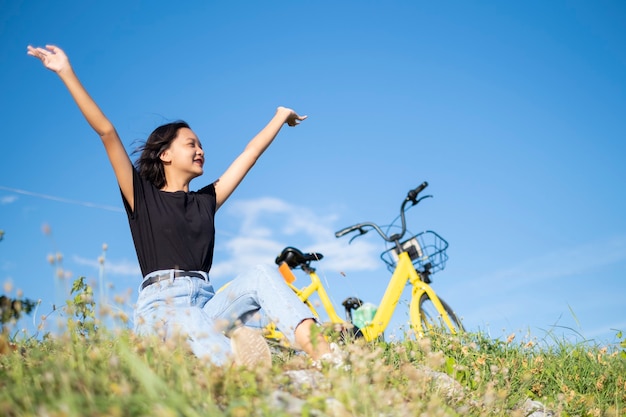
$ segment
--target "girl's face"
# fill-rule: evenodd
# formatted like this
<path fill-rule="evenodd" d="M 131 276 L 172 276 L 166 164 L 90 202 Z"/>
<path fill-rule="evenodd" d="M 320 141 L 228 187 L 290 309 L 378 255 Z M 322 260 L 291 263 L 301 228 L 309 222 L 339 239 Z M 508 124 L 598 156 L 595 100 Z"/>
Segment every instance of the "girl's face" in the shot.
<path fill-rule="evenodd" d="M 162 153 L 160 157 L 166 167 L 170 167 L 166 170 L 172 170 L 190 174 L 192 179 L 203 174 L 204 154 L 200 141 L 191 129 L 187 128 L 180 128 L 176 137 L 171 143 L 169 147 Z"/>

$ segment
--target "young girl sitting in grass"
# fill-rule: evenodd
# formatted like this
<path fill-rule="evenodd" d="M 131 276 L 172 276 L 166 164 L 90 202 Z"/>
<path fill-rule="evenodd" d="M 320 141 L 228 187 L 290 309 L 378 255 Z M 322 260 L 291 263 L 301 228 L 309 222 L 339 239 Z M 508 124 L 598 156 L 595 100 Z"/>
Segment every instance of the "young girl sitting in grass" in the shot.
<path fill-rule="evenodd" d="M 133 165 L 114 127 L 87 92 L 75 74 L 65 53 L 59 47 L 48 45 L 44 48 L 28 46 L 28 54 L 41 60 L 45 67 L 57 74 L 64 83 L 86 120 L 101 138 L 119 185 L 143 278 L 140 284 L 134 323 L 136 333 L 145 335 L 154 334 L 167 339 L 183 334 L 194 354 L 217 364 L 224 364 L 234 357 L 235 363 L 248 366 L 271 363 L 269 348 L 261 335 L 244 326 L 247 320 L 260 310 L 273 320 L 293 344 L 306 352 L 315 360 L 330 356 L 330 347 L 322 336 L 312 336 L 312 326 L 316 325 L 311 312 L 292 292 L 275 269 L 263 266 L 253 268 L 233 280 L 225 290 L 216 294 L 209 277 L 215 242 L 214 217 L 217 210 L 224 204 L 258 159 L 276 137 L 283 125 L 295 126 L 307 118 L 286 107 L 278 107 L 270 121 L 247 145 L 244 150 L 217 180 L 196 191 L 190 191 L 190 181 L 204 173 L 205 153 L 198 137 L 184 121 L 169 123 L 154 129 L 142 148 L 140 156 Z"/>

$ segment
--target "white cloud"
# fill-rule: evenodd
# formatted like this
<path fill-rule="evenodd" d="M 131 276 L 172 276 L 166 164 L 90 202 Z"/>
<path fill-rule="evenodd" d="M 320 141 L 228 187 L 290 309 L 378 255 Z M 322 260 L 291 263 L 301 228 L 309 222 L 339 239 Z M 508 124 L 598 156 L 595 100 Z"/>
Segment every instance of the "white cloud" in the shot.
<path fill-rule="evenodd" d="M 138 263 L 136 262 L 126 260 L 114 261 L 107 259 L 104 264 L 104 268 L 105 275 L 141 276 L 141 272 Z M 71 259 L 77 264 L 89 267 L 96 270 L 100 269 L 100 264 L 98 259 L 83 258 L 75 254 Z"/>
<path fill-rule="evenodd" d="M 551 281 L 561 279 L 572 279 L 578 276 L 590 273 L 600 268 L 622 262 L 626 260 L 626 236 L 619 236 L 603 241 L 592 242 L 582 245 L 559 249 L 543 255 L 530 258 L 508 268 L 490 272 L 466 284 L 474 288 L 491 286 L 495 281 L 502 289 L 511 290 L 527 286 L 533 283 Z"/>
<path fill-rule="evenodd" d="M 14 202 L 18 200 L 18 196 L 14 195 L 8 195 L 1 198 L 0 199 L 0 204 L 4 205 L 13 203 Z"/>
<path fill-rule="evenodd" d="M 340 272 L 380 269 L 381 263 L 378 257 L 380 246 L 365 240 L 348 243 L 349 238 L 339 239 L 335 238 L 334 231 L 340 228 L 334 224 L 338 217 L 334 214 L 321 214 L 306 207 L 296 206 L 275 198 L 260 198 L 253 200 L 237 200 L 232 202 L 222 214 L 239 220 L 238 229 L 220 233 L 221 238 L 216 249 L 215 261 L 211 271 L 211 276 L 216 279 L 231 279 L 251 266 L 262 263 L 273 263 L 275 258 L 285 246 L 294 246 L 305 252 L 318 252 L 324 255 L 324 269 Z"/>
<path fill-rule="evenodd" d="M 105 271 L 107 274 L 118 275 L 128 275 L 140 277 L 142 276 L 140 268 L 137 262 L 133 262 L 125 260 L 113 262 L 109 260 L 105 264 Z"/>
<path fill-rule="evenodd" d="M 278 242 L 270 238 L 256 237 L 235 236 L 229 239 L 224 245 L 229 259 L 214 263 L 210 273 L 212 278 L 225 278 L 230 279 L 241 273 L 254 265 L 271 263 L 279 253 L 282 247 Z M 255 231 L 250 234 L 254 235 Z"/>

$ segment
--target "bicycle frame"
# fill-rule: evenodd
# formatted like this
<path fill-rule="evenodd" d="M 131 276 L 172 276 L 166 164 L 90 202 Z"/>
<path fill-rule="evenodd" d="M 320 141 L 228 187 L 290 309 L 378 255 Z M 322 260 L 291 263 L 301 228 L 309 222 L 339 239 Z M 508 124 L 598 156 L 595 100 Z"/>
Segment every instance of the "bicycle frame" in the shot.
<path fill-rule="evenodd" d="M 423 294 L 427 294 L 440 314 L 444 322 L 453 334 L 457 333 L 453 324 L 435 292 L 428 284 L 421 280 L 407 252 L 401 252 L 398 256 L 398 261 L 372 321 L 360 330 L 365 340 L 370 341 L 378 339 L 387 328 L 408 281 L 412 286 L 410 309 L 410 317 L 413 330 L 422 337 L 421 322 L 421 314 L 419 302 Z M 346 324 L 346 321 L 339 317 L 318 275 L 313 269 L 306 271 L 311 280 L 310 284 L 300 289 L 292 285 L 296 278 L 289 266 L 283 262 L 278 268 L 287 283 L 301 300 L 305 302 L 319 319 L 319 315 L 308 299 L 317 292 L 323 307 L 329 317 L 331 324 Z M 274 329 L 274 335 L 280 337 L 278 332 Z"/>

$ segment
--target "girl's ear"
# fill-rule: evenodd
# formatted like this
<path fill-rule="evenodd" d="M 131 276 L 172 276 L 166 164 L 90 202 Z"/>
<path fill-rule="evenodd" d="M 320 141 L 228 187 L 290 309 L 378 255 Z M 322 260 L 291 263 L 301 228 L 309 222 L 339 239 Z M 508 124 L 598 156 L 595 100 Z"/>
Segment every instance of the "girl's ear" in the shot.
<path fill-rule="evenodd" d="M 166 150 L 162 152 L 159 156 L 159 157 L 164 164 L 170 163 L 171 161 L 171 156 L 168 148 Z"/>

